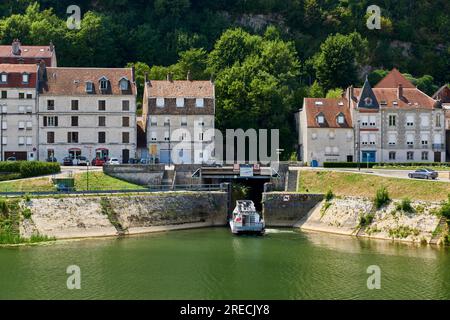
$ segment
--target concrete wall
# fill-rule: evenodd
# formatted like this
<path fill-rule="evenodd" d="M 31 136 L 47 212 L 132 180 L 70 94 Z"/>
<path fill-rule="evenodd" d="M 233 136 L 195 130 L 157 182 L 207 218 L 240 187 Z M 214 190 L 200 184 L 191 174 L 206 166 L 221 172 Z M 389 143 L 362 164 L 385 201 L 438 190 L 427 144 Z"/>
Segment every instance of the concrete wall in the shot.
<path fill-rule="evenodd" d="M 228 210 L 227 205 L 227 193 L 223 192 L 165 192 L 145 195 L 98 197 L 37 198 L 22 204 L 32 211 L 31 219 L 23 219 L 20 228 L 22 237 L 28 237 L 37 233 L 59 239 L 110 236 L 122 234 L 111 221 L 105 211 L 105 203 L 108 207 L 107 212 L 115 217 L 120 224 L 125 234 L 133 234 L 166 230 L 225 225 Z"/>
<path fill-rule="evenodd" d="M 148 185 L 150 184 L 157 185 L 161 184 L 164 172 L 165 165 L 105 165 L 103 168 L 104 172 L 109 175 L 129 182 L 141 185 Z"/>
<path fill-rule="evenodd" d="M 263 194 L 263 214 L 266 224 L 266 226 L 271 227 L 275 226 L 280 227 L 291 227 L 304 217 L 319 203 L 323 200 L 323 194 L 305 194 L 282 192 L 269 192 Z"/>

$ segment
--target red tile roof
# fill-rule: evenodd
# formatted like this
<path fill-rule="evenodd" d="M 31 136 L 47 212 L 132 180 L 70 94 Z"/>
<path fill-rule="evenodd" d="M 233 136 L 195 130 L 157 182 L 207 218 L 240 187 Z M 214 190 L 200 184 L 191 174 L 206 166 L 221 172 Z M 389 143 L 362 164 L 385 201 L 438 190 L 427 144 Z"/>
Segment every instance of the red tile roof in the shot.
<path fill-rule="evenodd" d="M 0 57 L 3 58 L 21 58 L 19 57 L 26 58 L 51 58 L 54 54 L 54 49 L 53 52 L 49 46 L 20 46 L 21 51 L 21 55 L 14 55 L 12 52 L 12 45 L 0 45 Z"/>
<path fill-rule="evenodd" d="M 214 84 L 210 81 L 199 81 L 177 80 L 172 81 L 162 80 L 150 80 L 147 85 L 148 93 L 148 97 L 181 98 L 181 97 L 188 98 L 214 98 Z"/>
<path fill-rule="evenodd" d="M 61 68 L 47 68 L 47 82 L 43 88 L 43 94 L 54 95 L 97 95 L 136 95 L 136 90 L 135 83 L 133 83 L 133 73 L 131 68 Z M 109 81 L 109 90 L 104 93 L 100 92 L 99 85 L 99 79 L 105 76 Z M 129 79 L 129 86 L 130 90 L 127 92 L 121 92 L 119 85 L 119 81 L 123 78 Z M 94 93 L 87 93 L 85 86 L 86 82 L 93 82 Z"/>
<path fill-rule="evenodd" d="M 391 108 L 417 109 L 415 108 L 432 109 L 438 105 L 436 101 L 418 89 L 416 88 L 403 88 L 403 99 L 398 99 L 398 88 L 373 88 L 373 91 L 379 103 L 382 108 Z M 360 93 L 361 88 L 354 88 L 354 95 L 358 97 Z M 394 102 L 397 102 L 397 105 L 394 105 Z"/>
<path fill-rule="evenodd" d="M 391 72 L 380 81 L 374 88 L 398 88 L 399 84 L 400 84 L 405 88 L 415 88 L 415 86 L 408 80 L 395 68 L 391 71 Z"/>
<path fill-rule="evenodd" d="M 8 83 L 4 84 L 0 83 L 0 88 L 36 88 L 37 76 L 37 69 L 38 69 L 37 65 L 31 65 L 9 64 L 0 64 L 0 73 L 6 72 L 8 75 Z M 22 73 L 29 73 L 29 82 L 26 84 L 22 83 Z"/>
<path fill-rule="evenodd" d="M 337 99 L 315 98 L 305 98 L 303 107 L 305 111 L 306 115 L 307 124 L 308 128 L 352 128 L 352 121 L 350 111 L 348 105 L 348 100 L 343 98 Z M 316 118 L 319 114 L 323 115 L 325 119 L 325 123 L 323 125 L 319 125 Z M 344 114 L 345 121 L 343 125 L 338 124 L 337 119 L 339 114 Z M 321 105 L 316 104 L 316 102 L 321 102 Z M 340 102 L 343 105 L 339 105 Z"/>

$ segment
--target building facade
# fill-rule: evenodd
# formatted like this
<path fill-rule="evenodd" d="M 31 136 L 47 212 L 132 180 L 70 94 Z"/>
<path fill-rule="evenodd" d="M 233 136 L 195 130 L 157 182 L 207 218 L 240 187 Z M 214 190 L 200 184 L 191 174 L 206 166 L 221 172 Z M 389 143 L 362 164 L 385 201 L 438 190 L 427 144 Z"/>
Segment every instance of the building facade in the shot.
<path fill-rule="evenodd" d="M 362 88 L 349 87 L 339 102 L 344 104 L 348 103 L 348 108 L 353 129 L 353 140 L 349 138 L 347 142 L 340 140 L 337 146 L 341 147 L 345 143 L 348 148 L 352 148 L 353 157 L 330 157 L 328 153 L 318 153 L 317 149 L 321 150 L 330 145 L 327 135 L 317 135 L 316 141 L 312 143 L 305 138 L 313 134 L 317 129 L 308 122 L 300 121 L 300 131 L 304 134 L 301 143 L 304 150 L 302 160 L 305 161 L 314 160 L 320 163 L 332 161 L 382 162 L 386 163 L 405 162 L 444 162 L 446 158 L 445 149 L 445 115 L 442 103 L 419 90 L 396 69 L 394 69 L 372 89 L 367 78 Z M 335 106 L 336 102 L 331 99 L 319 99 L 324 107 L 328 106 L 332 115 L 336 113 Z M 303 110 L 299 113 L 308 115 L 309 110 L 314 110 L 311 100 L 305 99 Z M 313 160 L 310 149 L 312 144 L 315 151 L 315 157 Z M 316 110 L 309 117 L 317 117 Z M 328 121 L 333 121 L 330 117 Z"/>
<path fill-rule="evenodd" d="M 0 159 L 3 160 L 14 158 L 18 160 L 37 160 L 37 155 L 38 144 L 37 137 L 37 106 L 39 79 L 38 80 L 39 69 L 39 65 L 28 65 L 0 64 L 0 121 L 1 125 L 0 138 L 1 144 Z"/>
<path fill-rule="evenodd" d="M 115 157 L 122 163 L 128 163 L 131 158 L 136 158 L 136 88 L 133 68 L 46 68 L 44 84 L 41 89 L 38 101 L 39 159 L 44 160 L 50 157 L 54 157 L 60 162 L 66 157 L 76 158 L 84 156 L 91 160 L 95 158 L 105 159 Z"/>
<path fill-rule="evenodd" d="M 172 80 L 169 75 L 167 80 L 161 81 L 151 80 L 146 82 L 144 93 L 143 117 L 145 125 L 150 162 L 168 163 L 180 164 L 205 163 L 209 161 L 214 152 L 214 139 L 215 103 L 215 91 L 213 81 L 197 81 L 187 80 L 180 81 Z"/>
<path fill-rule="evenodd" d="M 433 96 L 433 98 L 437 100 L 441 103 L 442 108 L 444 112 L 445 117 L 446 143 L 446 161 L 450 161 L 450 85 L 443 85 Z"/>
<path fill-rule="evenodd" d="M 0 64 L 39 64 L 42 60 L 48 67 L 57 67 L 57 60 L 55 47 L 51 42 L 49 46 L 22 46 L 19 39 L 15 39 L 11 45 L 0 45 Z"/>

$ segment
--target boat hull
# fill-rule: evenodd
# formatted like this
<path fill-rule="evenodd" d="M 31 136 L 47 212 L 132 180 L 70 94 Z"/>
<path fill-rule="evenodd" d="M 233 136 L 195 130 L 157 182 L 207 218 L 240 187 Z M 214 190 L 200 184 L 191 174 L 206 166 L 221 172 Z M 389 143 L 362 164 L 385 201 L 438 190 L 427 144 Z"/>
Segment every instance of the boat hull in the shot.
<path fill-rule="evenodd" d="M 257 234 L 261 235 L 265 233 L 265 226 L 263 223 L 259 223 L 251 225 L 239 226 L 237 225 L 232 221 L 229 222 L 231 230 L 233 234 Z"/>

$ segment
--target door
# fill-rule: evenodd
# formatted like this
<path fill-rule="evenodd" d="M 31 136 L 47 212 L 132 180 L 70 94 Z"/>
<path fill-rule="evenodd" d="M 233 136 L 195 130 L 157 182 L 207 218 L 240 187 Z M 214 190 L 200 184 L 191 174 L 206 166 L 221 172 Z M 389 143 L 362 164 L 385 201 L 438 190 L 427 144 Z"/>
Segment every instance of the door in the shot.
<path fill-rule="evenodd" d="M 160 157 L 159 162 L 164 164 L 168 164 L 170 161 L 170 151 L 168 150 L 161 150 L 160 153 Z"/>
<path fill-rule="evenodd" d="M 362 154 L 362 161 L 363 163 L 372 162 L 376 162 L 376 152 L 374 151 L 363 151 Z"/>
<path fill-rule="evenodd" d="M 353 156 L 352 155 L 348 155 L 347 158 L 347 162 L 353 162 Z"/>
<path fill-rule="evenodd" d="M 130 157 L 130 151 L 127 149 L 123 149 L 122 152 L 122 163 L 124 164 L 128 164 Z"/>
<path fill-rule="evenodd" d="M 4 157 L 5 161 L 6 159 L 11 157 L 15 157 L 17 161 L 26 161 L 28 160 L 28 156 L 27 152 L 18 152 L 20 151 L 13 152 L 15 151 L 10 152 L 6 151 L 5 153 L 4 151 Z"/>
<path fill-rule="evenodd" d="M 441 162 L 441 152 L 434 152 L 434 162 Z"/>

